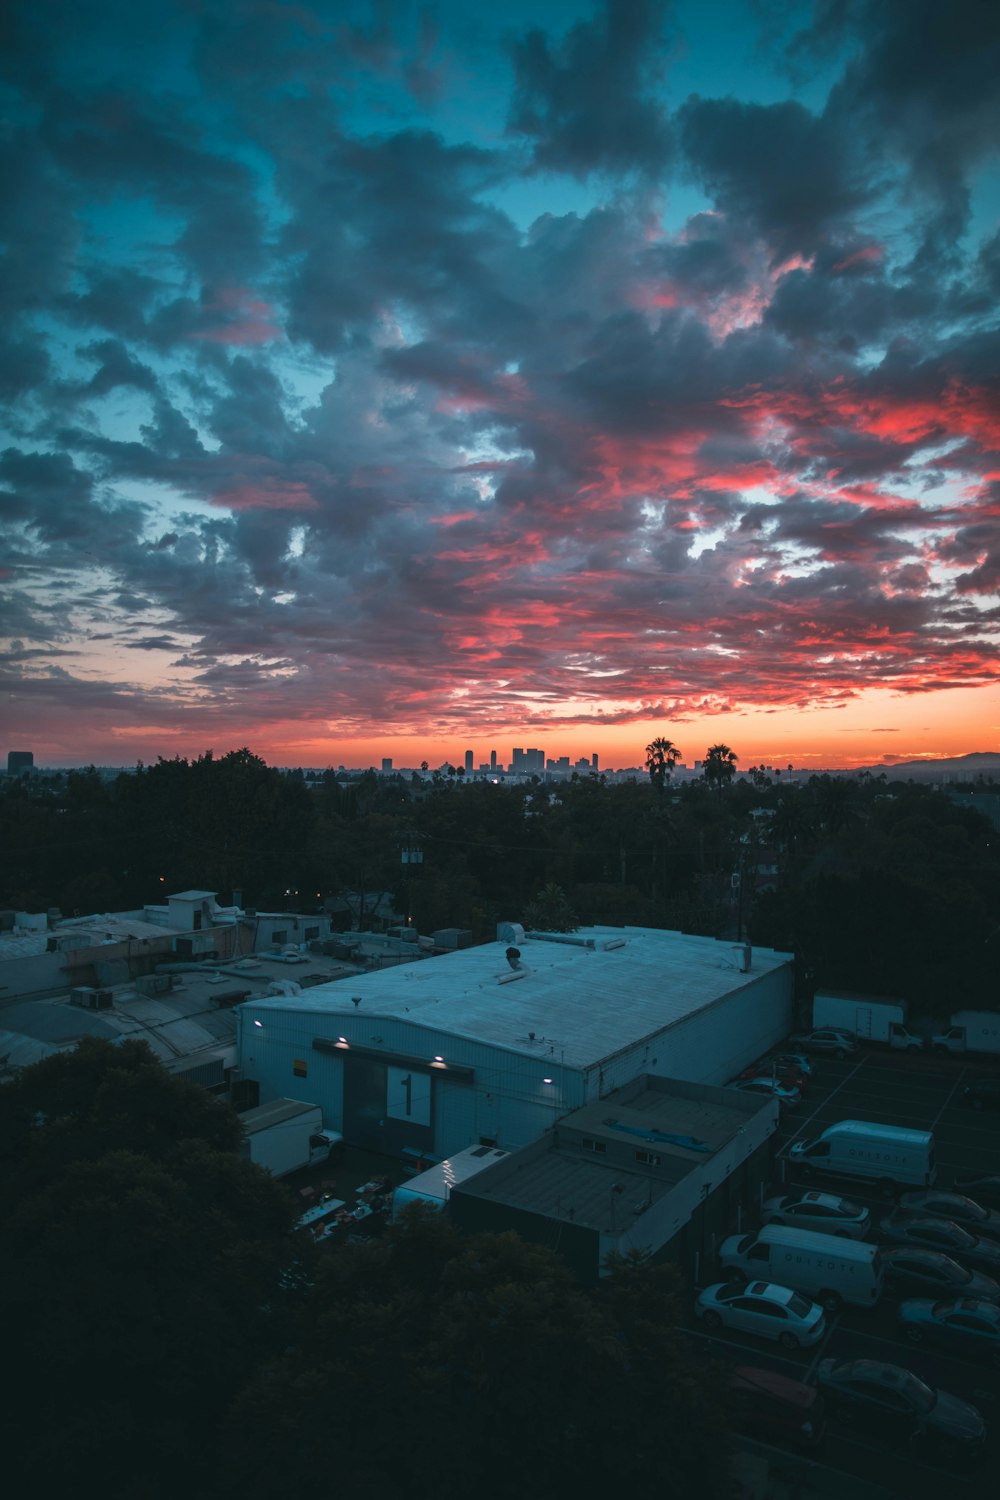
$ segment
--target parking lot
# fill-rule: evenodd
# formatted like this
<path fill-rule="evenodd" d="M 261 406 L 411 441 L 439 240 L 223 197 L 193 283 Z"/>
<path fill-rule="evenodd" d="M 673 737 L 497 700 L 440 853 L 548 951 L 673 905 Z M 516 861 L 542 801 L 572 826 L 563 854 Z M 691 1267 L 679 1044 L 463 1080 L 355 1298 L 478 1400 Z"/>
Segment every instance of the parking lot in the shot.
<path fill-rule="evenodd" d="M 1000 1461 L 1000 1376 L 984 1362 L 909 1344 L 896 1329 L 900 1297 L 886 1290 L 877 1308 L 867 1311 L 846 1307 L 828 1318 L 827 1332 L 815 1347 L 789 1354 L 769 1342 L 722 1329 L 710 1335 L 692 1316 L 691 1333 L 708 1342 L 718 1356 L 736 1363 L 764 1366 L 814 1385 L 820 1360 L 867 1358 L 904 1366 L 933 1386 L 967 1400 L 980 1409 L 988 1429 L 986 1448 L 970 1470 L 918 1443 L 894 1442 L 829 1414 L 828 1434 L 815 1462 L 843 1474 L 843 1494 L 854 1478 L 868 1480 L 894 1495 L 978 1496 L 993 1485 Z M 854 1119 L 934 1131 L 938 1188 L 951 1189 L 956 1176 L 978 1172 L 1000 1172 L 1000 1111 L 976 1111 L 960 1103 L 962 1089 L 970 1079 L 997 1074 L 993 1064 L 865 1048 L 847 1060 L 814 1058 L 815 1072 L 798 1106 L 783 1115 L 779 1126 L 775 1189 L 797 1185 L 796 1173 L 786 1156 L 793 1141 L 812 1138 L 837 1120 Z M 879 1225 L 891 1206 L 880 1199 L 874 1184 L 819 1177 L 807 1185 L 845 1196 L 870 1207 L 875 1224 L 871 1239 L 879 1240 Z M 717 1267 L 705 1266 L 701 1284 L 725 1279 Z M 732 1230 L 756 1225 L 753 1218 Z"/>

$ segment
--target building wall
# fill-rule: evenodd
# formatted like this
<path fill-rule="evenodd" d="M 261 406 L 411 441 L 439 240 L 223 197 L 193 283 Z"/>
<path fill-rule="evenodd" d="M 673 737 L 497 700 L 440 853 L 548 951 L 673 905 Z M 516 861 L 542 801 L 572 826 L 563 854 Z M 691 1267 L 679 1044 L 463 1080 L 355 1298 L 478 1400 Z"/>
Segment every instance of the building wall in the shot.
<path fill-rule="evenodd" d="M 452 1191 L 446 1211 L 454 1223 L 465 1232 L 516 1233 L 527 1242 L 541 1245 L 557 1253 L 579 1280 L 588 1284 L 596 1281 L 600 1273 L 601 1239 L 597 1231 L 487 1199 L 464 1194 L 460 1183 Z"/>
<path fill-rule="evenodd" d="M 779 969 L 764 974 L 697 1013 L 669 1027 L 633 1047 L 627 1048 L 588 1073 L 586 1101 L 603 1097 L 644 1073 L 704 1083 L 724 1084 L 790 1032 L 793 1014 L 793 975 L 791 962 Z M 748 978 L 733 972 L 734 984 Z"/>
<path fill-rule="evenodd" d="M 730 1180 L 736 1185 L 740 1199 L 744 1190 L 742 1168 L 763 1149 L 765 1162 L 770 1163 L 770 1144 L 777 1126 L 779 1104 L 773 1101 L 762 1101 L 762 1108 L 747 1120 L 743 1127 L 702 1165 L 697 1165 L 662 1199 L 633 1221 L 630 1227 L 616 1238 L 615 1247 L 622 1251 L 634 1248 L 655 1252 L 674 1241 L 689 1223 L 700 1220 L 702 1235 L 692 1249 L 707 1253 L 714 1249 L 713 1239 L 730 1221 L 731 1199 L 734 1195 L 725 1187 Z"/>
<path fill-rule="evenodd" d="M 267 1008 L 257 1001 L 251 1014 L 242 1009 L 238 1014 L 241 1076 L 259 1081 L 261 1103 L 283 1096 L 321 1105 L 326 1126 L 343 1131 L 348 1142 L 396 1153 L 402 1138 L 442 1158 L 486 1138 L 508 1151 L 529 1144 L 554 1124 L 557 1119 L 583 1102 L 583 1075 L 551 1061 L 491 1047 L 393 1017 L 360 1011 L 355 1015 Z M 319 1051 L 312 1046 L 316 1037 L 335 1043 L 340 1036 L 369 1050 L 429 1059 L 439 1055 L 454 1065 L 474 1070 L 471 1083 L 431 1070 L 431 1109 L 428 1127 L 414 1097 L 415 1128 L 409 1131 L 391 1110 L 371 1113 L 381 1083 L 371 1068 L 359 1069 L 345 1088 L 345 1069 L 352 1064 L 348 1052 Z M 385 1101 L 391 1100 L 401 1069 L 384 1077 Z"/>

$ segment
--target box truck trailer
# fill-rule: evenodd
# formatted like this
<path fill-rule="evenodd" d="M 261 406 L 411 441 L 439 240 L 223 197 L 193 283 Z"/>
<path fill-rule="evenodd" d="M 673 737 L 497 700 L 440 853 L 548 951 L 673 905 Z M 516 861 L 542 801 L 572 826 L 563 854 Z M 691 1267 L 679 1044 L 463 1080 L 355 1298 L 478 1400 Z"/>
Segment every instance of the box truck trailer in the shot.
<path fill-rule="evenodd" d="M 479 1145 L 466 1148 L 439 1162 L 395 1189 L 392 1199 L 392 1220 L 395 1221 L 407 1206 L 416 1203 L 435 1210 L 443 1210 L 450 1197 L 452 1188 L 506 1157 L 509 1152 L 498 1148 Z"/>
<path fill-rule="evenodd" d="M 895 1050 L 920 1051 L 924 1046 L 924 1038 L 909 1027 L 906 1001 L 897 999 L 888 1000 L 845 992 L 816 991 L 813 1001 L 813 1028 L 834 1028 L 846 1031 L 863 1041 L 880 1042 Z"/>
<path fill-rule="evenodd" d="M 288 1099 L 277 1099 L 245 1112 L 240 1117 L 244 1132 L 244 1155 L 279 1178 L 300 1168 L 326 1163 L 342 1144 L 341 1133 L 324 1128 L 321 1106 Z"/>
<path fill-rule="evenodd" d="M 952 1014 L 949 1027 L 931 1038 L 931 1049 L 939 1054 L 972 1052 L 1000 1054 L 1000 1012 L 986 1012 L 960 1011 Z"/>

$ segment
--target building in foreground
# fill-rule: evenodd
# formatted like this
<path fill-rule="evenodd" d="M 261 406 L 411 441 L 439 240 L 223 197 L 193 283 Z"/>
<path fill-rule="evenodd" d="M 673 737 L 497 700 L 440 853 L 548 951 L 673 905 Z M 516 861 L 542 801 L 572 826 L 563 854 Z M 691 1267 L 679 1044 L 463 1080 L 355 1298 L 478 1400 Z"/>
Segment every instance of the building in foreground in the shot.
<path fill-rule="evenodd" d="M 728 1233 L 771 1175 L 773 1139 L 778 1119 L 778 1101 L 717 1086 L 645 1076 L 563 1118 L 542 1139 L 450 1187 L 449 1213 L 460 1226 L 470 1232 L 515 1230 L 522 1238 L 556 1249 L 582 1280 L 595 1280 L 605 1268 L 608 1254 L 634 1251 L 674 1257 L 697 1279 L 702 1261 L 712 1256 L 719 1238 Z"/>
<path fill-rule="evenodd" d="M 503 924 L 498 943 L 463 949 L 397 968 L 312 987 L 303 994 L 254 998 L 238 1008 L 238 1065 L 241 1096 L 246 1103 L 290 1096 L 321 1105 L 325 1126 L 341 1131 L 347 1143 L 387 1153 L 441 1159 L 478 1143 L 513 1151 L 535 1142 L 562 1119 L 644 1075 L 720 1085 L 789 1032 L 792 1017 L 793 971 L 791 955 L 654 929 L 593 927 L 571 934 L 530 934 Z"/>

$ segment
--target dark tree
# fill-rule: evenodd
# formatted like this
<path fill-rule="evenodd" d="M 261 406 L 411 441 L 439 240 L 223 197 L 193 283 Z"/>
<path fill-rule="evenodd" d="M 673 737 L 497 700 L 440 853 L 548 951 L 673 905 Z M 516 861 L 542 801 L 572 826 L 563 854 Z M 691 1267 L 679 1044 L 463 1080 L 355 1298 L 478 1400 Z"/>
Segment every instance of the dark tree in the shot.
<path fill-rule="evenodd" d="M 419 1212 L 379 1242 L 331 1260 L 313 1295 L 315 1310 L 300 1344 L 271 1365 L 235 1404 L 224 1463 L 226 1497 L 242 1500 L 283 1500 L 290 1494 L 326 1493 L 334 1454 L 337 1489 L 355 1497 L 406 1500 L 416 1491 L 431 1490 L 442 1500 L 548 1500 L 557 1494 L 604 1500 L 608 1493 L 645 1487 L 655 1472 L 657 1493 L 670 1497 L 727 1495 L 727 1446 L 714 1374 L 676 1324 L 681 1316 L 672 1273 L 663 1271 L 654 1296 L 648 1284 L 630 1292 L 628 1267 L 618 1271 L 606 1295 L 580 1289 L 553 1254 L 508 1234 L 460 1238 L 445 1221 Z M 447 1447 L 435 1461 L 433 1436 L 447 1422 Z M 425 1461 L 434 1471 L 419 1477 Z"/>
<path fill-rule="evenodd" d="M 667 780 L 672 773 L 681 755 L 680 750 L 667 738 L 658 735 L 645 749 L 645 765 L 653 785 L 661 794 Z"/>
<path fill-rule="evenodd" d="M 165 1073 L 144 1044 L 86 1041 L 75 1053 L 40 1062 L 0 1090 L 0 1315 L 9 1380 L 0 1415 L 7 1486 L 14 1495 L 110 1494 L 157 1500 L 210 1495 L 218 1424 L 232 1397 L 264 1358 L 276 1353 L 291 1321 L 298 1281 L 298 1247 L 290 1233 L 296 1211 L 289 1192 L 235 1153 L 240 1125 L 228 1107 Z"/>

